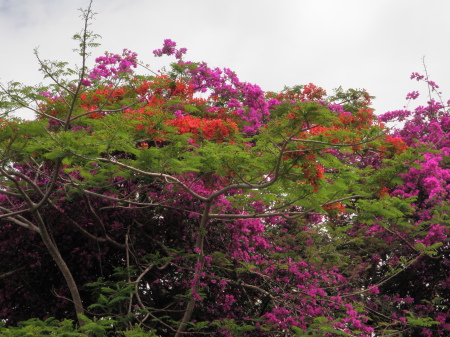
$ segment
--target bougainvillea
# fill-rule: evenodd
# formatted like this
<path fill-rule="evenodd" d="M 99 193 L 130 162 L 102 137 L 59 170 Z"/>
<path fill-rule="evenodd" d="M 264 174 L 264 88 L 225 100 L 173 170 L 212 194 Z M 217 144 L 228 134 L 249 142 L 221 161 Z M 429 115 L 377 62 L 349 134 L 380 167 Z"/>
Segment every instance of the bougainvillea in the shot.
<path fill-rule="evenodd" d="M 411 79 L 426 82 L 430 92 L 435 94 L 437 101 L 430 95 L 427 105 L 418 107 L 413 110 L 404 110 L 388 112 L 379 117 L 382 121 L 396 123 L 391 136 L 403 141 L 407 146 L 414 149 L 419 155 L 409 166 L 408 171 L 399 175 L 403 182 L 389 191 L 392 196 L 411 200 L 411 214 L 388 227 L 383 227 L 376 224 L 371 228 L 371 233 L 383 240 L 388 240 L 397 246 L 393 253 L 392 246 L 379 247 L 372 270 L 380 270 L 403 258 L 406 269 L 394 277 L 388 278 L 381 288 L 386 294 L 383 300 L 373 304 L 373 309 L 380 315 L 390 313 L 391 327 L 403 327 L 405 336 L 420 334 L 424 336 L 448 335 L 450 329 L 447 305 L 449 296 L 448 288 L 450 263 L 448 259 L 449 245 L 448 209 L 450 180 L 450 171 L 448 167 L 448 160 L 450 145 L 450 118 L 447 104 L 443 103 L 437 90 L 438 86 L 425 75 L 413 73 Z M 413 101 L 419 97 L 418 90 L 407 94 L 407 99 Z"/>
<path fill-rule="evenodd" d="M 0 256 L 0 317 L 12 332 L 15 324 L 30 318 L 48 319 L 44 323 L 28 322 L 53 329 L 67 328 L 67 322 L 54 323 L 48 317 L 78 319 L 79 331 L 93 334 L 147 336 L 365 336 L 401 334 L 445 335 L 448 330 L 446 305 L 447 263 L 446 199 L 450 175 L 445 167 L 449 119 L 443 105 L 434 101 L 415 111 L 392 112 L 379 120 L 370 107 L 370 96 L 365 90 L 337 90 L 332 96 L 312 83 L 267 93 L 258 86 L 241 81 L 231 69 L 211 68 L 207 63 L 186 61 L 187 50 L 168 38 L 154 56 L 175 56 L 170 70 L 141 75 L 137 53 L 126 50 L 97 58 L 91 70 L 81 66 L 79 74 L 65 68 L 64 64 L 41 61 L 41 70 L 56 82 L 51 87 L 2 86 L 1 108 L 6 112 L 25 106 L 37 113 L 34 121 L 5 118 L 1 123 Z M 75 37 L 80 41 L 83 66 L 92 35 L 90 31 Z M 390 133 L 383 123 L 394 118 L 407 120 L 402 129 Z M 92 16 L 89 9 L 84 12 L 86 24 Z"/>

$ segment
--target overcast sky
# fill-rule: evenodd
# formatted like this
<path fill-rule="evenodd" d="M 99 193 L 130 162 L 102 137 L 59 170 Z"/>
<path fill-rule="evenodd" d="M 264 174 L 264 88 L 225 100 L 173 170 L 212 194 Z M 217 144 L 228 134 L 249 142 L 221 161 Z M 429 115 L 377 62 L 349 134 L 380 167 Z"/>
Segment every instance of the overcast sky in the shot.
<path fill-rule="evenodd" d="M 426 93 L 425 86 L 409 79 L 411 72 L 423 73 L 422 57 L 424 57 L 430 77 L 441 87 L 445 101 L 450 98 L 450 0 L 250 0 L 94 0 L 93 9 L 97 14 L 91 28 L 102 37 L 100 47 L 93 50 L 91 62 L 105 51 L 119 53 L 126 48 L 138 53 L 140 59 L 156 70 L 174 59 L 170 58 L 155 59 L 151 51 L 161 47 L 164 39 L 169 38 L 188 49 L 186 60 L 205 61 L 211 66 L 227 67 L 235 71 L 241 80 L 257 84 L 265 91 L 280 91 L 286 85 L 306 84 L 311 82 L 324 88 L 329 92 L 340 85 L 346 88 L 363 88 L 376 97 L 373 105 L 377 113 L 404 108 L 406 93 L 416 89 Z M 0 0 L 0 78 L 2 82 L 13 80 L 34 84 L 41 81 L 33 49 L 38 46 L 41 58 L 62 60 L 76 63 L 80 60 L 72 50 L 77 46 L 71 37 L 83 27 L 78 8 L 87 6 L 90 0 Z"/>

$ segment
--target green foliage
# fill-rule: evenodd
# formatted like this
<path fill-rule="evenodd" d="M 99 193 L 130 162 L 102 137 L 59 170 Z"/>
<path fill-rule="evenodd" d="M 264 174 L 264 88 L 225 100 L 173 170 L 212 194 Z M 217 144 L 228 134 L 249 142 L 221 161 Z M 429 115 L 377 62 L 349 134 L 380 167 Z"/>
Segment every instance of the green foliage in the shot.
<path fill-rule="evenodd" d="M 416 327 L 430 327 L 434 325 L 440 324 L 440 322 L 434 320 L 430 317 L 419 317 L 415 316 L 412 312 L 407 312 L 408 317 L 406 317 L 408 324 L 409 324 Z"/>
<path fill-rule="evenodd" d="M 315 337 L 324 336 L 352 336 L 352 335 L 343 331 L 339 329 L 334 328 L 328 318 L 324 317 L 316 317 L 312 325 L 305 331 L 295 326 L 291 327 L 295 337 L 304 337 L 317 336 Z"/>
<path fill-rule="evenodd" d="M 401 177 L 419 157 L 418 151 L 408 149 L 402 140 L 390 137 L 369 106 L 371 97 L 365 91 L 339 88 L 327 98 L 324 90 L 312 84 L 287 88 L 279 94 L 266 93 L 231 76 L 228 71 L 212 73 L 205 63 L 199 75 L 196 63 L 173 63 L 171 71 L 155 76 L 135 75 L 132 68 L 94 76 L 86 66 L 87 47 L 96 47 L 96 35 L 86 29 L 93 12 L 84 10 L 85 30 L 75 36 L 83 64 L 77 69 L 64 62 L 39 60 L 41 72 L 54 84 L 34 87 L 11 83 L 0 89 L 0 110 L 6 114 L 25 106 L 38 114 L 37 120 L 27 122 L 9 117 L 0 121 L 1 218 L 7 223 L 3 241 L 26 252 L 16 265 L 35 263 L 26 272 L 38 273 L 44 258 L 47 265 L 58 264 L 67 284 L 58 283 L 58 291 L 69 285 L 73 302 L 80 311 L 78 326 L 72 320 L 28 320 L 15 326 L 0 325 L 0 334 L 7 336 L 154 337 L 186 331 L 193 335 L 222 333 L 234 336 L 360 336 L 377 324 L 365 320 L 370 307 L 400 309 L 406 300 L 387 304 L 390 284 L 401 283 L 403 275 L 416 261 L 439 257 L 446 246 L 440 242 L 427 245 L 420 242 L 432 222 L 449 225 L 449 207 L 444 203 L 432 209 L 432 217 L 416 226 L 413 205 L 418 199 L 389 196 L 390 189 L 403 182 Z M 411 311 L 407 322 L 414 327 L 436 326 L 437 322 Z M 202 82 L 212 94 L 206 99 L 196 98 L 194 90 Z M 124 57 L 114 54 L 114 60 L 137 66 L 134 53 Z M 7 315 L 29 305 L 10 303 Z M 447 309 L 445 300 L 428 301 L 441 310 Z M 360 320 L 360 326 L 341 322 L 346 316 Z M 90 265 L 97 261 L 108 266 L 99 271 Z M 87 279 L 81 300 L 76 289 Z M 378 286 L 388 288 L 378 297 Z M 334 327 L 343 325 L 351 334 Z M 11 233 L 19 239 L 11 243 Z M 51 306 L 53 300 L 39 302 Z M 27 234 L 32 228 L 35 239 Z M 117 265 L 135 265 L 113 269 Z M 91 291 L 92 301 L 85 295 Z"/>
<path fill-rule="evenodd" d="M 375 98 L 374 96 L 370 96 L 364 89 L 349 89 L 345 90 L 341 87 L 334 90 L 334 94 L 330 101 L 341 105 L 344 107 L 345 111 L 349 111 L 353 112 L 357 111 L 362 104 L 367 104 L 370 100 Z"/>
<path fill-rule="evenodd" d="M 232 319 L 225 318 L 219 321 L 212 322 L 212 325 L 215 326 L 223 331 L 225 331 L 230 334 L 234 337 L 243 337 L 248 336 L 251 332 L 255 330 L 255 325 L 253 324 L 259 320 L 246 320 L 243 324 Z"/>
<path fill-rule="evenodd" d="M 86 315 L 81 315 L 81 319 L 86 323 L 80 327 L 75 324 L 73 320 L 65 319 L 61 321 L 50 318 L 44 321 L 37 319 L 31 319 L 20 323 L 15 327 L 10 326 L 6 327 L 4 323 L 0 323 L 0 335 L 4 337 L 42 337 L 46 336 L 65 337 L 126 337 L 157 337 L 154 331 L 147 331 L 137 325 L 129 327 L 125 330 L 121 330 L 115 329 L 116 321 L 110 317 L 105 316 L 100 319 L 89 319 Z"/>
<path fill-rule="evenodd" d="M 135 292 L 134 285 L 126 281 L 127 278 L 131 277 L 134 273 L 132 268 L 115 268 L 115 271 L 110 280 L 105 281 L 104 279 L 100 278 L 95 282 L 87 284 L 87 287 L 91 288 L 93 295 L 97 296 L 97 302 L 89 306 L 88 309 L 96 311 L 100 310 L 103 314 L 110 315 L 122 313 L 125 309 L 124 307 L 130 299 L 130 295 Z"/>

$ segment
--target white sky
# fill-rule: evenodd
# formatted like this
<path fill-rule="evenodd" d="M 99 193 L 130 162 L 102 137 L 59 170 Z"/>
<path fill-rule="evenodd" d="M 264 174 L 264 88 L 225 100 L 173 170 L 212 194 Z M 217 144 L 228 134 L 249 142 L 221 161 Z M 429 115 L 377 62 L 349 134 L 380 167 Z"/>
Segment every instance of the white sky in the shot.
<path fill-rule="evenodd" d="M 227 67 L 235 71 L 241 80 L 257 84 L 264 90 L 279 91 L 286 85 L 306 84 L 311 82 L 324 88 L 329 92 L 341 85 L 345 88 L 364 88 L 376 97 L 374 104 L 377 113 L 404 108 L 406 93 L 418 89 L 425 95 L 426 87 L 410 80 L 411 72 L 423 73 L 422 57 L 424 56 L 430 77 L 442 88 L 444 101 L 450 98 L 450 0 L 223 0 L 94 0 L 93 10 L 98 13 L 90 28 L 102 36 L 100 48 L 92 50 L 91 66 L 95 57 L 102 55 L 105 50 L 119 54 L 125 48 L 138 52 L 140 60 L 151 65 L 154 70 L 171 62 L 173 58 L 154 59 L 152 51 L 161 47 L 164 39 L 169 38 L 177 42 L 179 47 L 189 48 L 186 60 L 205 61 L 211 66 Z M 78 56 L 72 51 L 77 46 L 71 37 L 83 27 L 78 8 L 87 6 L 89 0 L 0 0 L 0 78 L 2 82 L 15 80 L 31 84 L 39 83 L 41 79 L 33 49 L 39 46 L 41 58 L 78 62 Z"/>

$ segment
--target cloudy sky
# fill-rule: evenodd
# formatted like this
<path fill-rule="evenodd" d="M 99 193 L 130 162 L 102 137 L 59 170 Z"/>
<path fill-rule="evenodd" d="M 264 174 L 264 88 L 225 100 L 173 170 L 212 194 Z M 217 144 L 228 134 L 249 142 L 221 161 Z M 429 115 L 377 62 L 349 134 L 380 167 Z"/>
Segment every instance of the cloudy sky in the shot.
<path fill-rule="evenodd" d="M 143 62 L 148 63 L 155 70 L 170 62 L 171 58 L 157 59 L 153 57 L 152 50 L 160 48 L 164 39 L 169 38 L 177 42 L 179 47 L 188 47 L 187 60 L 207 62 L 210 66 L 227 67 L 235 71 L 241 80 L 260 85 L 263 90 L 280 91 L 283 87 L 313 82 L 329 91 L 339 86 L 346 88 L 364 88 L 376 97 L 373 105 L 378 113 L 403 108 L 407 93 L 416 89 L 426 93 L 425 86 L 409 79 L 411 72 L 423 73 L 422 60 L 424 56 L 429 75 L 441 88 L 445 102 L 450 96 L 450 0 L 225 0 L 94 0 L 93 9 L 97 14 L 90 28 L 102 36 L 100 47 L 93 50 L 91 62 L 105 51 L 119 53 L 125 48 L 135 51 Z M 0 0 L 0 81 L 16 80 L 30 84 L 39 83 L 41 79 L 33 51 L 38 46 L 41 58 L 63 60 L 76 64 L 79 60 L 72 50 L 77 46 L 71 37 L 83 27 L 78 8 L 87 6 L 90 0 Z"/>

